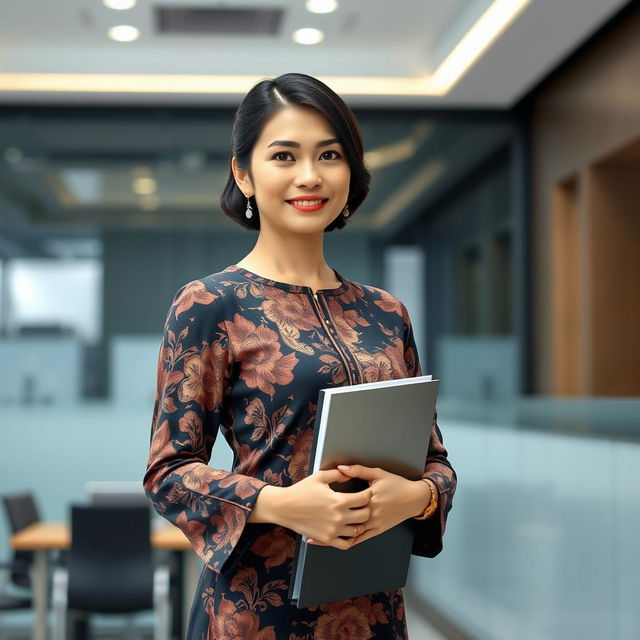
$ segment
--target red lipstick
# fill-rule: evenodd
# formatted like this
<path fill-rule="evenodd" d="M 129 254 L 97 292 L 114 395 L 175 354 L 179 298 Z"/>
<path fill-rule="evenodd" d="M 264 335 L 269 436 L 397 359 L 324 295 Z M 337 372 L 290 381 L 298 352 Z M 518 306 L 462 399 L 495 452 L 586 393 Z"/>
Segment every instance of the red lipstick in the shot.
<path fill-rule="evenodd" d="M 329 199 L 321 196 L 300 196 L 293 199 L 285 201 L 288 203 L 299 211 L 308 212 L 313 212 L 322 209 L 328 200 Z M 305 202 L 309 202 L 309 204 L 302 204 Z"/>

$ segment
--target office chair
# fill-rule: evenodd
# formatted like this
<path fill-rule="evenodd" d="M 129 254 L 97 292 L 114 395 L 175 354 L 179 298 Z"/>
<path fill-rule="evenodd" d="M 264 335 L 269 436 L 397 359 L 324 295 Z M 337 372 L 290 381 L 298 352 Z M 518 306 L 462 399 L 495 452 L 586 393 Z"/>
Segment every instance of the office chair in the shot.
<path fill-rule="evenodd" d="M 32 493 L 20 493 L 18 494 L 3 495 L 4 509 L 12 535 L 41 519 Z M 31 589 L 30 570 L 33 564 L 34 556 L 32 551 L 13 551 L 11 562 L 6 564 L 14 565 L 11 569 L 11 582 L 17 586 Z"/>
<path fill-rule="evenodd" d="M 2 579 L 0 583 L 0 614 L 4 613 L 32 608 L 33 604 L 30 591 L 31 587 L 30 571 L 33 564 L 33 553 L 25 551 L 15 551 L 11 550 L 9 561 L 0 561 L 0 570 L 2 570 Z M 11 534 L 16 533 L 27 526 L 39 520 L 38 511 L 33 496 L 28 493 L 2 495 L 4 510 Z M 24 593 L 9 593 L 9 587 L 18 587 Z"/>
<path fill-rule="evenodd" d="M 85 615 L 92 613 L 130 614 L 151 609 L 155 609 L 154 640 L 170 640 L 169 572 L 166 567 L 154 568 L 150 538 L 150 514 L 147 506 L 113 506 L 71 505 L 72 539 L 67 561 L 67 568 L 56 568 L 53 580 L 54 640 L 66 640 L 67 614 L 69 610 L 76 614 Z"/>

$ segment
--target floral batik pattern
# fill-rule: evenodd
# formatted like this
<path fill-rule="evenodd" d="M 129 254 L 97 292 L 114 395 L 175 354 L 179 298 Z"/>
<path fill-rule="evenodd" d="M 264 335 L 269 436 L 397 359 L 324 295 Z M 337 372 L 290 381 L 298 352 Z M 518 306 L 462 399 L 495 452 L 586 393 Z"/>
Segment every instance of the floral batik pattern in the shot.
<path fill-rule="evenodd" d="M 204 563 L 188 624 L 188 640 L 335 640 L 408 639 L 402 590 L 396 589 L 300 609 L 288 600 L 296 536 L 295 532 L 279 525 L 247 522 L 262 488 L 268 484 L 287 487 L 304 478 L 308 470 L 319 390 L 324 388 L 422 375 L 410 320 L 403 302 L 381 289 L 352 282 L 336 272 L 341 286 L 314 292 L 311 288 L 269 280 L 236 265 L 184 285 L 177 291 L 166 317 L 157 368 L 157 394 L 153 411 L 149 457 L 143 485 L 156 511 L 180 528 Z M 444 531 L 458 480 L 449 460 L 435 411 L 431 424 L 423 477 L 432 479 L 439 491 L 439 510 L 424 522 L 411 519 L 415 532 L 412 554 L 432 558 L 442 551 Z M 235 455 L 232 470 L 208 467 L 214 442 L 221 433 Z"/>

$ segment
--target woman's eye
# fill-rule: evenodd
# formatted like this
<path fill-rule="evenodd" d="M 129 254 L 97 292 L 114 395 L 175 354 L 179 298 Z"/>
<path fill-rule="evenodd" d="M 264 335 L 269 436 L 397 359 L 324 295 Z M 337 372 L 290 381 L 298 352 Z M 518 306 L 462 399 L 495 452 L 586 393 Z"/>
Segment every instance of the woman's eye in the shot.
<path fill-rule="evenodd" d="M 337 151 L 333 150 L 329 150 L 322 153 L 323 157 L 326 154 L 335 154 L 335 157 L 333 158 L 327 158 L 330 159 L 336 159 L 340 157 L 340 155 Z"/>
<path fill-rule="evenodd" d="M 290 152 L 278 152 L 274 154 L 272 158 L 278 160 L 282 159 L 278 156 L 285 156 L 290 155 Z"/>

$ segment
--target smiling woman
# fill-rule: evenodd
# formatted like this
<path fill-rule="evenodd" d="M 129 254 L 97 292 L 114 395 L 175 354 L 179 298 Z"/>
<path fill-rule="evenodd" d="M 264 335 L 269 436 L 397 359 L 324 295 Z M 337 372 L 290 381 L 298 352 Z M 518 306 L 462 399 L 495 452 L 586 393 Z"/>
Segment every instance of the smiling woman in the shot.
<path fill-rule="evenodd" d="M 260 181 L 260 177 L 271 178 L 284 169 L 290 176 L 295 165 L 321 173 L 318 175 L 298 175 L 296 184 L 287 185 L 288 193 L 280 193 L 280 203 L 287 200 L 323 197 L 329 199 L 331 195 L 323 191 L 325 180 L 338 181 L 344 193 L 336 194 L 331 207 L 324 207 L 325 232 L 344 227 L 348 216 L 338 215 L 347 207 L 349 217 L 356 212 L 368 193 L 371 177 L 363 159 L 363 145 L 358 122 L 345 102 L 328 87 L 311 76 L 292 73 L 258 83 L 244 99 L 235 116 L 231 139 L 231 162 L 229 175 L 220 200 L 222 211 L 239 224 L 250 229 L 261 229 L 263 208 L 269 209 L 268 199 L 263 198 L 259 204 L 255 198 L 261 196 L 261 190 L 252 181 Z M 250 218 L 246 217 L 247 199 L 254 215 Z"/>
<path fill-rule="evenodd" d="M 205 564 L 195 595 L 187 635 L 188 640 L 333 640 L 337 638 L 407 640 L 403 595 L 400 588 L 300 609 L 288 599 L 297 534 L 307 536 L 310 543 L 346 550 L 408 519 L 415 532 L 413 554 L 432 557 L 439 553 L 457 479 L 449 461 L 435 416 L 425 416 L 424 435 L 429 447 L 420 481 L 354 463 L 349 469 L 327 469 L 308 475 L 319 389 L 422 375 L 406 305 L 386 291 L 349 280 L 325 263 L 323 249 L 324 232 L 341 228 L 366 197 L 370 177 L 363 161 L 363 147 L 356 119 L 340 97 L 319 81 L 303 74 L 288 74 L 256 85 L 240 105 L 233 128 L 230 176 L 221 200 L 224 213 L 247 228 L 260 229 L 255 246 L 247 256 L 223 270 L 189 282 L 177 291 L 168 313 L 158 363 L 158 379 L 149 458 L 143 483 L 157 511 L 182 529 Z M 212 469 L 207 465 L 219 430 L 234 452 L 233 470 Z M 356 493 L 339 493 L 329 486 L 352 478 L 363 478 L 370 486 Z"/>
<path fill-rule="evenodd" d="M 289 105 L 277 111 L 265 125 L 253 149 L 248 167 L 243 170 L 235 156 L 232 160 L 232 169 L 236 183 L 248 198 L 252 193 L 256 203 L 259 223 L 263 235 L 284 234 L 291 232 L 324 233 L 341 214 L 344 219 L 348 200 L 351 172 L 342 145 L 336 137 L 329 137 L 332 133 L 326 118 L 311 108 Z M 289 139 L 273 139 L 284 133 Z M 292 150 L 283 151 L 284 147 Z"/>

